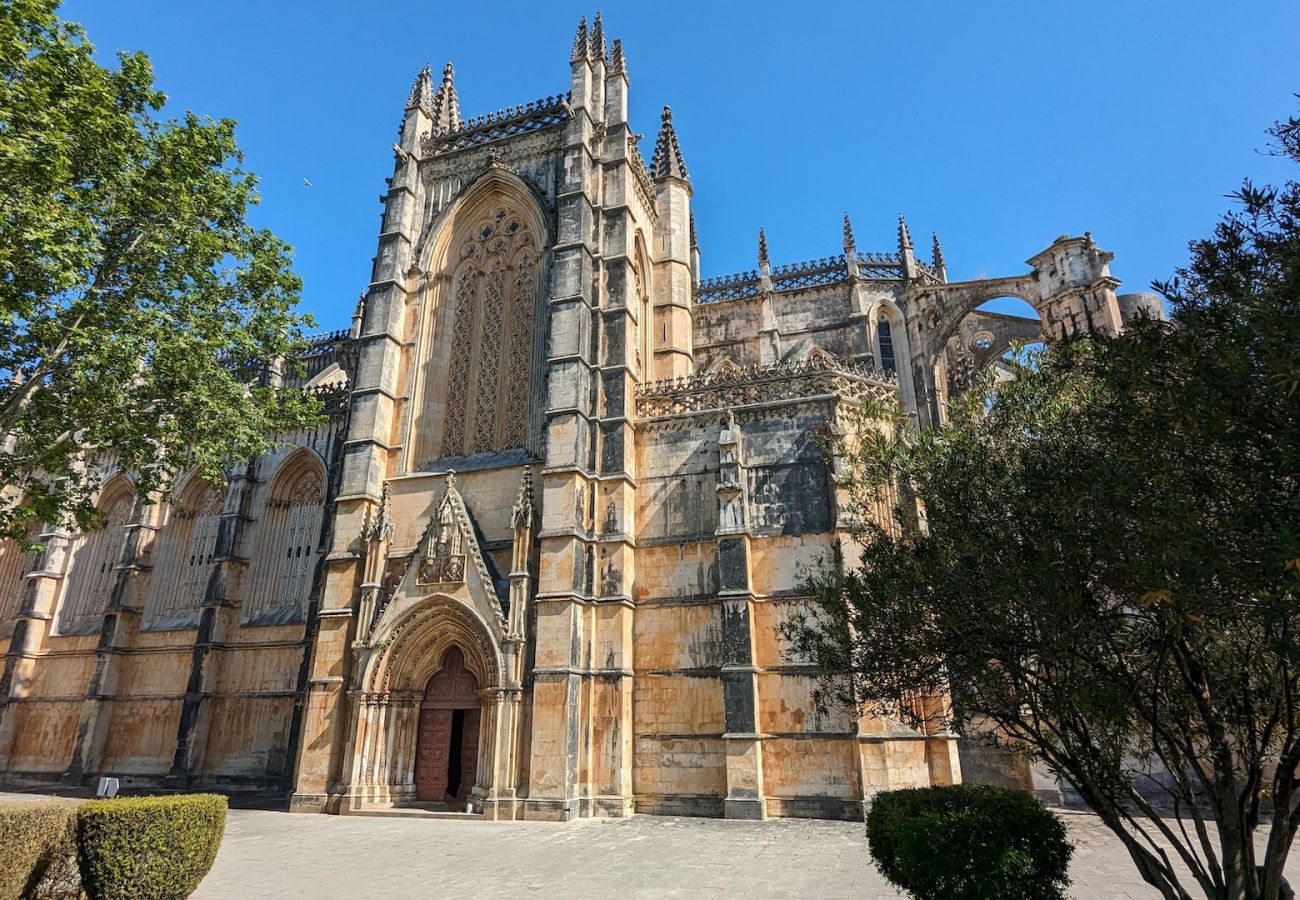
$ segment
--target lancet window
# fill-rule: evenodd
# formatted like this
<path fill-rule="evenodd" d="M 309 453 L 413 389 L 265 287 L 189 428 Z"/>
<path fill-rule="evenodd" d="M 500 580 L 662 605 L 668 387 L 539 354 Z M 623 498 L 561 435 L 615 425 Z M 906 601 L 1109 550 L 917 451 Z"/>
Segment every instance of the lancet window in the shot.
<path fill-rule="evenodd" d="M 104 514 L 104 523 L 99 529 L 78 535 L 70 552 L 70 562 L 59 619 L 60 628 L 100 615 L 106 606 L 113 583 L 114 572 L 121 559 L 133 508 L 134 490 L 126 478 L 118 477 L 105 488 L 96 507 Z"/>
<path fill-rule="evenodd" d="M 882 370 L 896 370 L 896 365 L 891 323 L 882 313 L 878 320 L 879 363 Z"/>
<path fill-rule="evenodd" d="M 272 484 L 258 532 L 256 552 L 244 603 L 244 618 L 249 620 L 268 610 L 277 609 L 297 618 L 305 610 L 314 577 L 325 492 L 325 478 L 322 466 L 305 451 L 289 460 Z"/>
<path fill-rule="evenodd" d="M 35 567 L 40 557 L 40 553 L 16 541 L 5 540 L 0 542 L 0 624 L 6 624 L 16 616 L 19 610 L 25 586 L 26 577 Z M 40 526 L 38 522 L 32 522 L 27 529 L 27 539 L 29 543 L 39 534 Z"/>
<path fill-rule="evenodd" d="M 180 497 L 163 531 L 158 563 L 151 582 L 150 618 L 154 619 L 182 611 L 198 609 L 204 597 L 217 541 L 224 496 L 206 482 L 198 481 Z"/>

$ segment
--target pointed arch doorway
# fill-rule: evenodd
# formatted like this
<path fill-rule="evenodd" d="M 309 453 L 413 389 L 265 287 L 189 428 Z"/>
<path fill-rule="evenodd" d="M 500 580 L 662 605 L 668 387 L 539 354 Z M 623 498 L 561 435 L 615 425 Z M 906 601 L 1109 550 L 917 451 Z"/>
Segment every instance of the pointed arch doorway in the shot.
<path fill-rule="evenodd" d="M 463 651 L 453 644 L 444 653 L 438 668 L 428 680 L 419 709 L 415 769 L 416 799 L 423 802 L 446 803 L 451 810 L 461 808 L 476 782 L 480 739 L 481 709 L 478 679 L 466 666 Z"/>

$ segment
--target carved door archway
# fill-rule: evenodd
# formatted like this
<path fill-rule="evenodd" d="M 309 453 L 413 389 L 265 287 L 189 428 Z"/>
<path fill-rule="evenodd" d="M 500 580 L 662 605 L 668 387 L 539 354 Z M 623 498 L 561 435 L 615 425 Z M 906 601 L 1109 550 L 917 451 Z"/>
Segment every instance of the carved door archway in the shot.
<path fill-rule="evenodd" d="M 460 808 L 476 783 L 481 719 L 478 678 L 466 668 L 462 650 L 453 644 L 444 654 L 440 667 L 430 678 L 425 688 L 419 711 L 415 767 L 416 798 L 421 801 L 444 802 L 453 808 Z"/>

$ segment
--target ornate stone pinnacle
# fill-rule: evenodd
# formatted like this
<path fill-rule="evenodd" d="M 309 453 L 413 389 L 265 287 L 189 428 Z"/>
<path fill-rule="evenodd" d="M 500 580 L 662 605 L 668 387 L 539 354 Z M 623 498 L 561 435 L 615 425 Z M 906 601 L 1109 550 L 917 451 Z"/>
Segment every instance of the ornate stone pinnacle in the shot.
<path fill-rule="evenodd" d="M 387 540 L 391 538 L 393 531 L 393 523 L 391 517 L 391 495 L 389 482 L 385 482 L 382 491 L 378 510 L 375 518 L 365 533 L 366 539 L 371 542 Z"/>
<path fill-rule="evenodd" d="M 843 219 L 843 240 L 846 253 L 855 247 L 855 239 L 849 215 L 846 210 Z"/>
<path fill-rule="evenodd" d="M 533 525 L 534 505 L 533 479 L 531 466 L 526 466 L 522 475 L 518 494 L 512 511 L 511 524 L 513 528 L 521 525 Z"/>
<path fill-rule="evenodd" d="M 932 233 L 932 260 L 933 266 L 937 269 L 941 269 L 945 268 L 945 262 L 939 238 L 936 233 Z"/>
<path fill-rule="evenodd" d="M 601 14 L 598 10 L 594 17 L 591 39 L 590 55 L 593 62 L 604 62 L 606 58 L 606 45 Z"/>
<path fill-rule="evenodd" d="M 900 213 L 899 217 L 898 234 L 900 254 L 906 251 L 910 251 L 913 249 L 912 240 L 903 214 Z"/>
<path fill-rule="evenodd" d="M 444 66 L 442 80 L 433 98 L 432 107 L 432 115 L 435 129 L 445 132 L 459 130 L 461 126 L 458 98 L 454 82 L 455 71 L 452 63 L 448 61 Z"/>
<path fill-rule="evenodd" d="M 609 74 L 622 74 L 626 76 L 626 65 L 623 46 L 621 39 L 614 39 L 612 46 L 612 56 Z"/>
<path fill-rule="evenodd" d="M 406 104 L 406 109 L 422 108 L 427 114 L 431 110 L 432 102 L 431 68 L 427 63 L 419 72 L 414 82 Z"/>
<path fill-rule="evenodd" d="M 585 16 L 580 18 L 580 23 L 576 34 L 571 55 L 571 63 L 590 61 L 590 40 Z"/>
<path fill-rule="evenodd" d="M 456 474 L 453 468 L 447 471 L 446 482 L 446 488 L 448 492 L 455 490 L 455 480 Z"/>
<path fill-rule="evenodd" d="M 673 124 L 671 108 L 665 104 L 663 109 L 661 129 L 658 136 L 651 167 L 653 176 L 656 180 L 671 177 L 675 177 L 689 182 L 689 175 L 685 166 L 679 142 Z"/>
<path fill-rule="evenodd" d="M 759 231 L 758 250 L 758 261 L 761 266 L 766 266 L 770 264 L 768 245 L 764 229 L 760 227 Z"/>

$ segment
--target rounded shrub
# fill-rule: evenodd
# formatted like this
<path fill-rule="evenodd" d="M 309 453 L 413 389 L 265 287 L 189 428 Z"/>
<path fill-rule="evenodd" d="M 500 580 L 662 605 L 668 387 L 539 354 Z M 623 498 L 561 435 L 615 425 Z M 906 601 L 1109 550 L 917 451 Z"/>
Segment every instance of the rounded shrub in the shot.
<path fill-rule="evenodd" d="M 1068 867 L 1072 851 L 1062 821 L 1027 793 L 984 785 L 964 784 L 955 786 L 884 792 L 874 797 L 867 819 L 868 845 L 876 864 L 887 879 L 919 900 L 1062 900 L 1068 881 Z"/>
<path fill-rule="evenodd" d="M 0 900 L 15 900 L 37 896 L 78 896 L 74 821 L 75 807 L 67 804 L 22 803 L 0 806 Z"/>
<path fill-rule="evenodd" d="M 78 862 L 85 891 L 90 900 L 180 900 L 191 895 L 213 864 L 223 836 L 227 807 L 226 798 L 216 795 L 185 795 L 179 796 L 123 798 L 86 802 L 77 811 Z"/>

